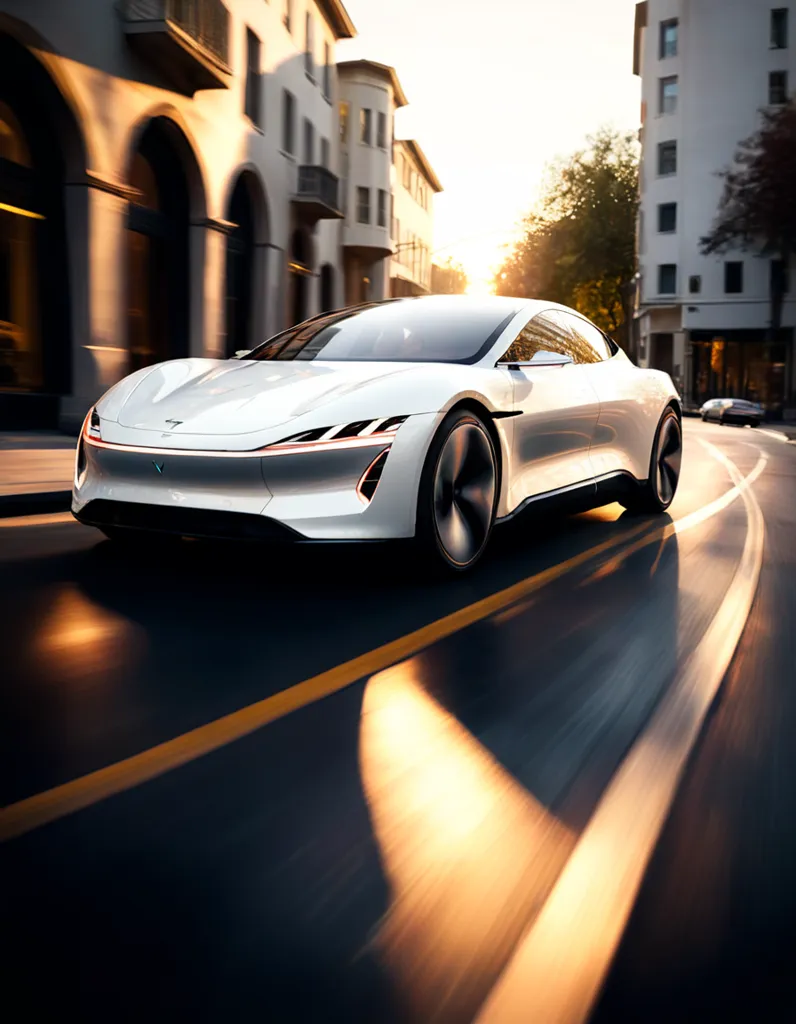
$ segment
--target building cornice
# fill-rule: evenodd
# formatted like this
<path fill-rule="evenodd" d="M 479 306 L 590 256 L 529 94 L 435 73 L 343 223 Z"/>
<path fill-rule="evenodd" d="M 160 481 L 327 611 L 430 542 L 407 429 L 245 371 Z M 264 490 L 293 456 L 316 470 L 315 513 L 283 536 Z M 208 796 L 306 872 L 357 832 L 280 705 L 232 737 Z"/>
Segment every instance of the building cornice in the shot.
<path fill-rule="evenodd" d="M 344 61 L 337 64 L 338 74 L 354 73 L 358 71 L 368 72 L 389 82 L 392 88 L 395 108 L 399 108 L 407 105 L 408 101 L 394 67 L 366 59 Z"/>
<path fill-rule="evenodd" d="M 334 33 L 336 39 L 352 39 L 357 35 L 357 31 L 343 3 L 338 0 L 316 0 L 318 8 Z"/>
<path fill-rule="evenodd" d="M 404 145 L 409 151 L 419 166 L 421 172 L 433 190 L 438 193 L 444 191 L 442 184 L 434 171 L 422 149 L 417 141 L 413 139 L 396 140 L 396 144 Z"/>

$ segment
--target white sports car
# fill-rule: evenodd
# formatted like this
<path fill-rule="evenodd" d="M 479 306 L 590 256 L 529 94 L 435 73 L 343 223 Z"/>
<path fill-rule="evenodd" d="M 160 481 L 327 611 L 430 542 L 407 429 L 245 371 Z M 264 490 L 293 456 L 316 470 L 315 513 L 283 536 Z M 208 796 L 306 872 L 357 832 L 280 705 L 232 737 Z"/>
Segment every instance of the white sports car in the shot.
<path fill-rule="evenodd" d="M 469 569 L 483 553 L 492 529 L 530 505 L 549 500 L 576 511 L 617 500 L 633 510 L 661 512 L 671 504 L 678 483 L 682 445 L 680 401 L 668 374 L 635 367 L 612 340 L 576 311 L 549 302 L 501 297 L 430 296 L 369 303 L 317 316 L 232 359 L 186 358 L 149 366 L 115 384 L 87 414 L 77 450 L 72 509 L 80 522 L 96 526 L 112 539 L 138 539 L 157 533 L 184 536 L 299 541 L 384 541 L 409 537 L 451 570 Z"/>

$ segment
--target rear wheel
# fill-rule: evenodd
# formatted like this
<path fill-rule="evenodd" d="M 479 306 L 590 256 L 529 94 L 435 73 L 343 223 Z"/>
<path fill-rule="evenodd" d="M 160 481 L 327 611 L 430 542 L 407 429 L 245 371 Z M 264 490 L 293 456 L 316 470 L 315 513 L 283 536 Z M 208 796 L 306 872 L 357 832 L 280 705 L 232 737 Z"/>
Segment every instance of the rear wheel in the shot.
<path fill-rule="evenodd" d="M 422 472 L 418 500 L 417 523 L 417 540 L 422 551 L 439 565 L 454 571 L 463 571 L 472 567 L 482 555 L 491 533 L 497 500 L 497 460 L 493 442 L 483 421 L 469 410 L 462 409 L 453 411 L 443 422 L 432 442 Z"/>
<path fill-rule="evenodd" d="M 622 502 L 628 510 L 641 513 L 660 513 L 666 510 L 672 503 L 678 486 L 682 455 L 682 433 L 680 421 L 675 411 L 670 407 L 665 412 L 659 424 L 652 449 L 648 479 L 633 497 Z"/>

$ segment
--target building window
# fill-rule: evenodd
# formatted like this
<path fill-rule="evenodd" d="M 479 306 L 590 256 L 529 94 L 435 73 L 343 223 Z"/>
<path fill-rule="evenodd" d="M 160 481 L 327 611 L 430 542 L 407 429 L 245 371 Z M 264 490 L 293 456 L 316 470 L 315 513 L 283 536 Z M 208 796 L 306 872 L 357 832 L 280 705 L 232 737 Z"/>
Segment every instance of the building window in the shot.
<path fill-rule="evenodd" d="M 770 269 L 770 290 L 773 295 L 778 290 L 783 294 L 788 294 L 790 290 L 789 269 L 787 262 L 780 259 L 771 260 Z"/>
<path fill-rule="evenodd" d="M 672 233 L 676 231 L 676 225 L 677 203 L 666 203 L 658 205 L 658 233 Z"/>
<path fill-rule="evenodd" d="M 771 47 L 775 49 L 780 49 L 787 48 L 788 42 L 788 8 L 771 9 Z"/>
<path fill-rule="evenodd" d="M 324 58 L 323 81 L 323 93 L 325 98 L 331 99 L 331 52 L 329 44 L 325 42 L 324 47 Z"/>
<path fill-rule="evenodd" d="M 349 118 L 350 108 L 348 102 L 341 102 L 339 105 L 339 115 L 340 141 L 342 145 L 346 145 L 347 143 Z"/>
<path fill-rule="evenodd" d="M 288 32 L 292 32 L 292 0 L 285 0 L 283 22 Z"/>
<path fill-rule="evenodd" d="M 411 166 L 408 160 L 404 158 L 402 173 L 402 182 L 404 187 L 409 191 L 411 184 L 411 175 L 412 171 Z"/>
<path fill-rule="evenodd" d="M 676 294 L 676 264 L 662 264 L 658 266 L 658 293 L 662 295 L 672 294 Z"/>
<path fill-rule="evenodd" d="M 379 189 L 378 194 L 378 208 L 377 212 L 378 220 L 377 222 L 379 227 L 387 227 L 387 193 L 385 190 Z"/>
<path fill-rule="evenodd" d="M 379 112 L 377 116 L 377 146 L 383 149 L 387 149 L 387 121 L 385 113 Z"/>
<path fill-rule="evenodd" d="M 293 155 L 295 150 L 295 97 L 289 90 L 283 90 L 283 113 L 282 136 L 282 148 L 284 152 Z"/>
<path fill-rule="evenodd" d="M 308 118 L 304 118 L 303 125 L 303 142 L 304 146 L 303 163 L 309 166 L 314 165 L 314 127 L 312 123 Z"/>
<path fill-rule="evenodd" d="M 677 108 L 678 88 L 678 80 L 677 76 L 667 76 L 659 80 L 660 85 L 659 98 L 659 113 L 664 114 L 674 114 Z"/>
<path fill-rule="evenodd" d="M 701 275 L 691 275 L 689 278 L 689 294 L 699 294 L 701 291 Z"/>
<path fill-rule="evenodd" d="M 727 261 L 724 265 L 724 291 L 728 294 L 737 294 L 743 292 L 743 263 L 740 261 Z"/>
<path fill-rule="evenodd" d="M 400 220 L 395 217 L 393 233 L 393 239 L 396 244 L 396 248 L 400 245 L 401 229 Z M 398 250 L 395 255 L 396 260 L 400 263 L 402 260 L 401 250 Z"/>
<path fill-rule="evenodd" d="M 677 173 L 677 142 L 674 140 L 662 142 L 658 144 L 658 175 L 671 175 Z"/>
<path fill-rule="evenodd" d="M 313 29 L 312 16 L 308 10 L 305 17 L 305 72 L 312 78 L 314 74 L 313 47 Z"/>
<path fill-rule="evenodd" d="M 659 54 L 660 59 L 675 57 L 678 51 L 678 19 L 671 19 L 660 23 Z"/>
<path fill-rule="evenodd" d="M 330 151 L 329 140 L 323 136 L 320 141 L 320 162 L 321 166 L 327 169 L 330 169 Z"/>
<path fill-rule="evenodd" d="M 360 143 L 367 145 L 371 145 L 372 110 L 363 107 L 360 111 Z"/>
<path fill-rule="evenodd" d="M 787 103 L 787 71 L 773 71 L 769 73 L 768 100 L 769 104 L 774 105 L 779 105 Z"/>
<path fill-rule="evenodd" d="M 361 224 L 370 224 L 370 188 L 359 186 L 357 189 L 357 221 Z"/>
<path fill-rule="evenodd" d="M 247 27 L 246 37 L 247 51 L 247 61 L 244 102 L 244 113 L 255 125 L 260 126 L 260 87 L 261 83 L 260 72 L 260 39 Z"/>

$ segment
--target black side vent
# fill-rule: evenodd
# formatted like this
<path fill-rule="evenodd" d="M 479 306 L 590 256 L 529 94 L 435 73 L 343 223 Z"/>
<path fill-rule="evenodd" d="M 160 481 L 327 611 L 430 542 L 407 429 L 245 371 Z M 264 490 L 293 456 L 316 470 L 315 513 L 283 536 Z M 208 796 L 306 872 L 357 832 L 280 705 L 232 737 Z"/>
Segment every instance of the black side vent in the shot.
<path fill-rule="evenodd" d="M 309 430 L 290 437 L 279 443 L 298 443 L 315 441 L 320 439 L 329 431 L 330 427 L 323 427 Z"/>
<path fill-rule="evenodd" d="M 358 489 L 360 494 L 367 502 L 371 501 L 380 481 L 383 470 L 388 454 L 388 450 L 385 450 L 378 456 L 370 466 L 362 478 Z"/>
<path fill-rule="evenodd" d="M 366 421 L 357 421 L 350 423 L 343 427 L 334 434 L 334 438 L 346 438 L 358 436 L 362 430 L 369 426 L 372 421 L 368 420 Z"/>
<path fill-rule="evenodd" d="M 380 432 L 395 429 L 407 420 L 408 416 L 399 416 L 395 417 L 389 418 L 381 422 L 376 429 L 376 432 Z"/>

